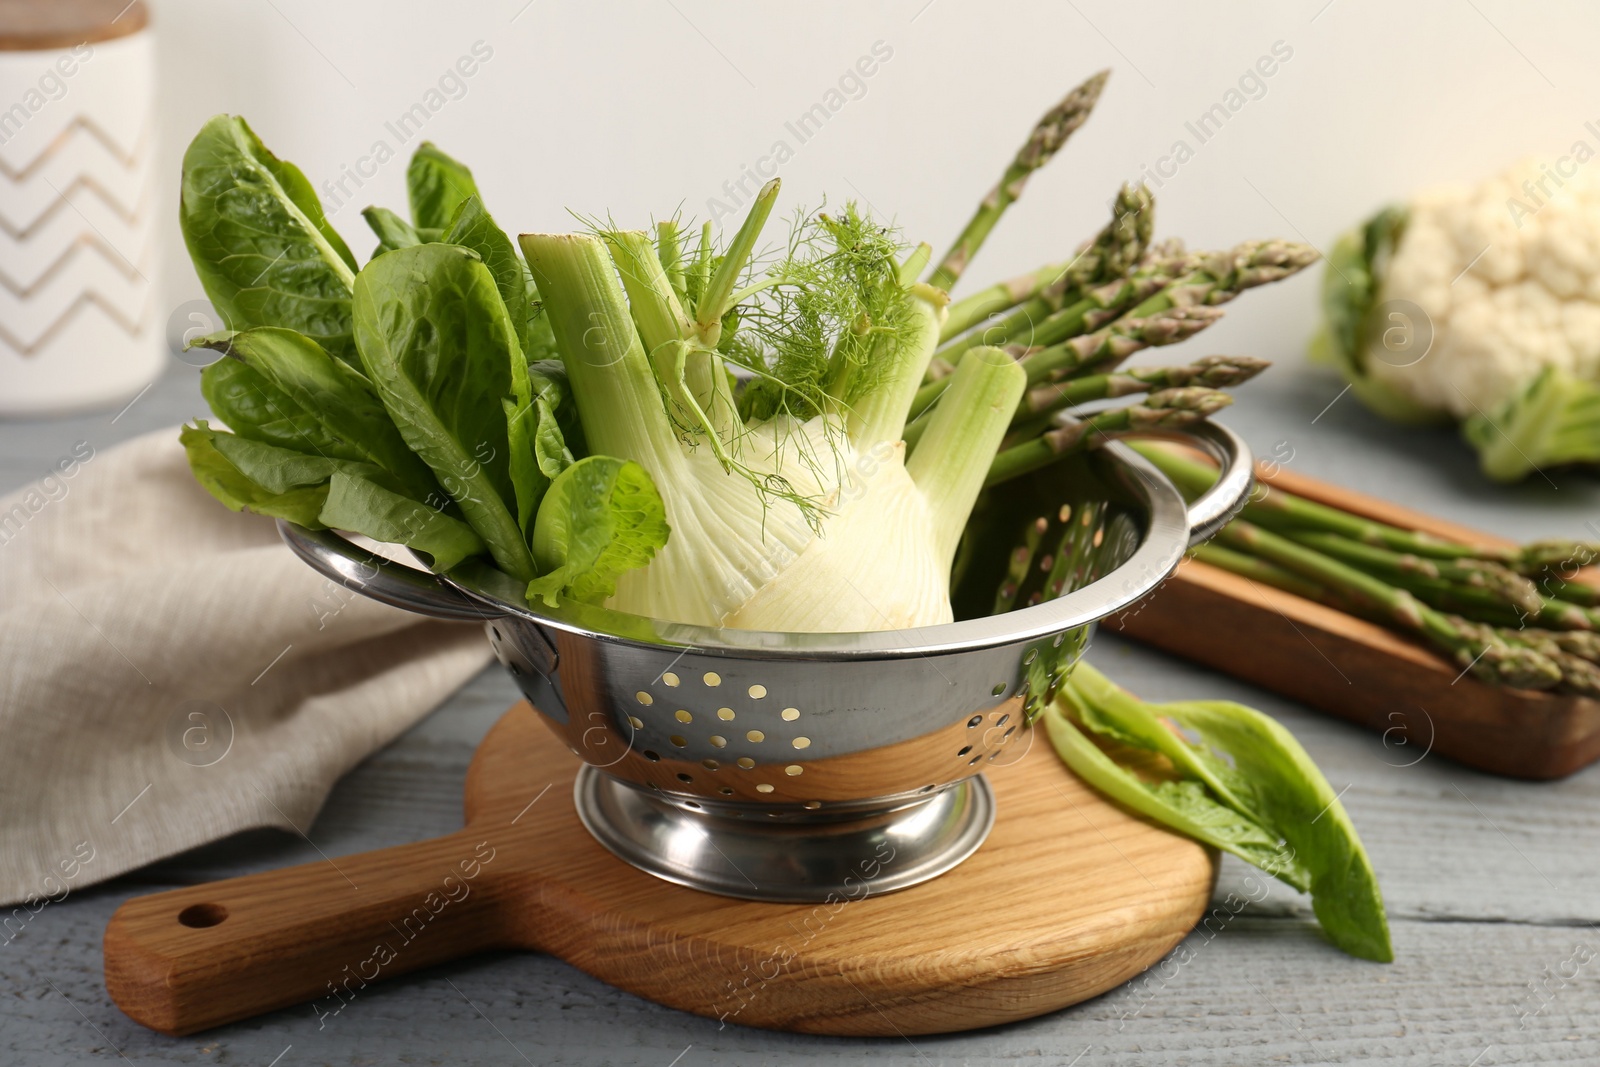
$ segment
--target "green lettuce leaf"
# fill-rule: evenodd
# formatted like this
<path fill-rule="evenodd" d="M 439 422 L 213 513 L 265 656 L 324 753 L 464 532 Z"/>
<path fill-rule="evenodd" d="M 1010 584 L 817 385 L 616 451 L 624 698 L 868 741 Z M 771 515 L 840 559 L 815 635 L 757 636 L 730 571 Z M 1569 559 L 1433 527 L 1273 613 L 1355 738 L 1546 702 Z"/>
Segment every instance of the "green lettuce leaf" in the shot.
<path fill-rule="evenodd" d="M 414 153 L 407 170 L 407 187 L 412 223 L 419 229 L 429 228 L 446 229 L 463 201 L 479 192 L 470 170 L 429 142 L 423 142 Z"/>
<path fill-rule="evenodd" d="M 319 419 L 259 372 L 238 360 L 223 359 L 203 369 L 201 376 L 201 391 L 213 413 L 234 432 L 258 441 L 300 451 L 343 458 L 361 459 L 360 453 L 328 432 Z"/>
<path fill-rule="evenodd" d="M 358 461 L 313 455 L 256 441 L 228 433 L 213 431 L 211 446 L 246 478 L 265 491 L 275 494 L 287 493 L 297 489 L 324 486 L 337 470 L 349 468 L 366 473 L 379 474 L 377 468 Z"/>
<path fill-rule="evenodd" d="M 509 472 L 514 488 L 518 525 L 530 540 L 538 507 L 546 492 L 551 480 L 541 469 L 535 454 L 536 424 L 540 413 L 529 400 L 518 397 L 503 399 L 509 446 Z"/>
<path fill-rule="evenodd" d="M 311 416 L 322 432 L 303 432 L 303 443 L 276 436 L 269 442 L 319 455 L 332 454 L 369 461 L 392 473 L 414 499 L 444 498 L 430 469 L 407 445 L 370 382 L 360 372 L 331 356 L 313 340 L 292 330 L 264 327 L 241 332 L 210 335 L 196 340 L 196 345 L 227 353 L 234 362 L 243 364 L 272 387 L 259 393 L 263 397 L 286 396 L 295 409 Z M 331 454 L 323 442 L 336 441 L 340 451 Z M 247 430 L 230 422 L 230 427 L 245 436 L 256 436 Z"/>
<path fill-rule="evenodd" d="M 468 248 L 479 256 L 492 274 L 511 320 L 517 327 L 519 346 L 525 349 L 528 330 L 528 292 L 529 274 L 510 238 L 497 225 L 484 207 L 480 198 L 474 194 L 461 202 L 441 240 Z"/>
<path fill-rule="evenodd" d="M 1046 731 L 1062 759 L 1091 785 L 1131 808 L 1192 837 L 1232 853 L 1312 897 L 1312 907 L 1329 938 L 1341 949 L 1362 958 L 1389 962 L 1393 956 L 1383 902 L 1371 864 L 1336 792 L 1291 734 L 1267 715 L 1230 702 L 1186 702 L 1152 705 L 1137 700 L 1084 663 L 1079 663 L 1059 699 L 1046 710 Z M 1149 782 L 1089 741 L 1088 733 L 1167 758 L 1178 780 Z"/>
<path fill-rule="evenodd" d="M 363 367 L 406 445 L 424 460 L 503 570 L 522 581 L 536 575 L 525 535 L 517 519 L 505 398 L 526 404 L 527 372 L 512 323 L 489 271 L 473 252 L 452 244 L 427 244 L 385 253 L 370 262 L 357 278 L 354 297 L 354 332 Z"/>
<path fill-rule="evenodd" d="M 328 484 L 326 500 L 319 515 L 322 524 L 331 528 L 358 532 L 381 542 L 401 544 L 422 555 L 435 571 L 447 571 L 465 559 L 482 553 L 487 549 L 483 541 L 466 523 L 392 490 L 373 477 L 343 468 L 334 472 Z"/>
<path fill-rule="evenodd" d="M 540 460 L 541 468 L 552 478 L 573 463 L 573 457 L 583 458 L 587 451 L 576 404 L 573 398 L 565 365 L 559 359 L 530 361 L 528 366 L 531 389 L 536 400 L 542 400 L 555 417 L 549 426 Z"/>
<path fill-rule="evenodd" d="M 504 401 L 510 447 L 510 474 L 514 485 L 519 523 L 531 540 L 537 510 L 551 482 L 574 463 L 574 456 L 567 444 L 561 417 L 556 410 L 564 407 L 569 418 L 575 419 L 563 369 L 560 377 L 553 376 L 547 367 L 529 366 L 526 387 L 520 379 L 513 383 L 517 395 Z"/>
<path fill-rule="evenodd" d="M 528 599 L 540 598 L 553 607 L 559 595 L 585 603 L 600 604 L 615 593 L 616 579 L 629 570 L 646 565 L 666 542 L 670 532 L 661 498 L 647 472 L 637 463 L 604 456 L 591 456 L 570 466 L 552 482 L 537 515 L 533 544 L 535 558 L 543 574 L 528 585 Z"/>
<path fill-rule="evenodd" d="M 195 477 L 215 498 L 231 509 L 282 518 L 313 529 L 330 528 L 351 531 L 386 543 L 401 544 L 419 553 L 435 570 L 447 570 L 486 551 L 483 541 L 466 523 L 401 493 L 391 475 L 368 463 L 305 454 L 213 429 L 202 419 L 193 426 L 185 426 L 179 433 Z"/>
<path fill-rule="evenodd" d="M 1112 759 L 1067 717 L 1058 701 L 1046 707 L 1044 724 L 1051 743 L 1068 767 L 1095 789 L 1131 809 L 1200 842 L 1231 853 L 1258 868 L 1270 869 L 1303 892 L 1309 885 L 1309 875 L 1290 859 L 1277 838 L 1256 822 L 1213 798 L 1201 783 L 1192 780 L 1148 782 Z"/>
<path fill-rule="evenodd" d="M 270 153 L 242 119 L 221 114 L 206 122 L 184 155 L 179 221 L 193 264 L 211 302 L 230 330 L 272 325 L 293 329 L 310 336 L 339 359 L 355 360 L 351 328 L 351 293 L 356 265 L 350 250 L 328 222 L 311 184 L 297 168 Z"/>
<path fill-rule="evenodd" d="M 1394 959 L 1382 897 L 1371 863 L 1338 796 L 1297 740 L 1275 720 L 1253 709 L 1232 702 L 1200 701 L 1160 704 L 1159 710 L 1184 730 L 1199 736 L 1200 744 L 1186 746 L 1196 754 L 1196 762 L 1225 767 L 1218 753 L 1225 753 L 1232 764 L 1227 769 L 1235 779 L 1251 784 L 1249 814 L 1282 839 L 1311 876 L 1309 890 L 1317 919 L 1336 945 L 1357 957 L 1387 962 Z"/>
<path fill-rule="evenodd" d="M 412 224 L 389 209 L 369 205 L 361 214 L 380 241 L 372 254 L 373 258 L 385 252 L 426 243 L 425 239 Z"/>
<path fill-rule="evenodd" d="M 314 529 L 322 528 L 319 516 L 327 494 L 326 485 L 304 485 L 277 492 L 266 489 L 245 474 L 216 447 L 216 440 L 233 436 L 211 429 L 206 420 L 197 420 L 195 426 L 184 426 L 180 432 L 180 438 L 195 478 L 214 498 L 235 512 L 248 511 L 293 522 Z"/>

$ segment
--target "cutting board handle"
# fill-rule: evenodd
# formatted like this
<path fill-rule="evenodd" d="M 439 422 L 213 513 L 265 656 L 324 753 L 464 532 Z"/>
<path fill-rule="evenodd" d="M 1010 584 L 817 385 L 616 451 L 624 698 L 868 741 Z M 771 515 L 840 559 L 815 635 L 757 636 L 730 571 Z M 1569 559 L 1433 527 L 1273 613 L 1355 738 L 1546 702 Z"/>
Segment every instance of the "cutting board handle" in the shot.
<path fill-rule="evenodd" d="M 375 980 L 512 943 L 513 906 L 527 909 L 526 869 L 513 862 L 514 849 L 497 849 L 487 833 L 469 828 L 441 838 L 146 896 L 128 901 L 110 919 L 104 941 L 106 987 L 115 1003 L 133 1019 L 158 1031 L 179 1036 L 301 1002 L 326 1025 Z"/>

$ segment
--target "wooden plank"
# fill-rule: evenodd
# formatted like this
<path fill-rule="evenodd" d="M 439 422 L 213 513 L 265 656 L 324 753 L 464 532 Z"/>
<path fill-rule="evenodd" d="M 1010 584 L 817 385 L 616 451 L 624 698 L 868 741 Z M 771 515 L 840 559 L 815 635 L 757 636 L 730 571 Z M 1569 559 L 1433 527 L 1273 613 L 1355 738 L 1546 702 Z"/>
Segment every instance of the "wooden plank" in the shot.
<path fill-rule="evenodd" d="M 1401 921 L 1393 928 L 1399 959 L 1387 967 L 1342 957 L 1306 921 L 1253 915 L 1254 905 L 1187 938 L 1163 963 L 1097 999 L 1012 1026 L 965 1034 L 876 1038 L 822 1038 L 772 1033 L 674 1011 L 613 988 L 550 956 L 522 953 L 492 955 L 395 978 L 360 990 L 337 1015 L 320 1018 L 304 1005 L 192 1037 L 170 1038 L 145 1029 L 123 1016 L 103 993 L 96 970 L 100 929 L 114 901 L 104 900 L 70 924 L 58 923 L 49 954 L 18 955 L 6 968 L 7 1024 L 0 1032 L 0 1062 L 56 1067 L 118 1061 L 117 1049 L 133 1064 L 271 1064 L 402 1063 L 590 1064 L 643 1063 L 740 1067 L 752 1063 L 827 1064 L 869 1062 L 895 1065 L 1057 1063 L 1183 1063 L 1191 1067 L 1358 1062 L 1398 1067 L 1438 1064 L 1593 1063 L 1600 1059 L 1600 1017 L 1592 1011 L 1593 961 L 1569 980 L 1553 978 L 1583 945 L 1600 950 L 1593 930 L 1511 924 Z"/>
<path fill-rule="evenodd" d="M 1106 625 L 1178 656 L 1210 666 L 1382 733 L 1399 731 L 1419 741 L 1426 736 L 1438 752 L 1473 766 L 1508 776 L 1541 780 L 1562 777 L 1600 758 L 1600 700 L 1488 686 L 1423 646 L 1379 625 L 1191 559 L 1151 596 Z M 1389 523 L 1475 544 L 1504 545 L 1504 540 L 1356 492 L 1285 471 L 1260 470 L 1262 481 L 1307 498 Z"/>

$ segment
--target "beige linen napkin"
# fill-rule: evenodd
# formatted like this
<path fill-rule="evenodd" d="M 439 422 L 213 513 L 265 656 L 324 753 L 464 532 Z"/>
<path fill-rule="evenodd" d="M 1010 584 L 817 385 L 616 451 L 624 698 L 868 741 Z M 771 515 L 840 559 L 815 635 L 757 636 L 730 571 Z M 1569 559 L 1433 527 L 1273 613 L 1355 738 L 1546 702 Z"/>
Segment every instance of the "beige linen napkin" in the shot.
<path fill-rule="evenodd" d="M 270 826 L 306 831 L 337 778 L 418 720 L 483 667 L 491 655 L 480 626 L 427 620 L 376 603 L 324 580 L 289 552 L 266 517 L 228 512 L 193 481 L 174 427 L 101 451 L 80 443 L 43 481 L 0 500 L 0 903 L 0 941 L 25 917 L 8 905 L 50 899 L 243 829 Z"/>

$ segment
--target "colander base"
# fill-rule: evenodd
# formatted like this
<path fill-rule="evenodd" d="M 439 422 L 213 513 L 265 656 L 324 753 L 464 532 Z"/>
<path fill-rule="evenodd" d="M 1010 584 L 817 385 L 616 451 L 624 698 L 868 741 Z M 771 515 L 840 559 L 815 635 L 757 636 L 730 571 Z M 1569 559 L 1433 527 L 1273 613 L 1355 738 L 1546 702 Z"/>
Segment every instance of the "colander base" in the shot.
<path fill-rule="evenodd" d="M 771 902 L 830 903 L 890 892 L 922 883 L 954 868 L 978 849 L 994 826 L 995 804 L 992 789 L 981 775 L 962 780 L 913 804 L 843 819 L 780 821 L 688 810 L 585 765 L 574 782 L 574 800 L 580 820 L 601 845 L 632 866 L 670 882 L 722 896 Z"/>

